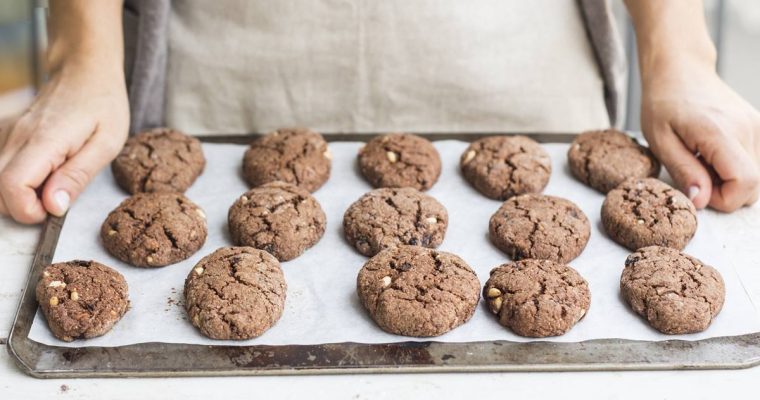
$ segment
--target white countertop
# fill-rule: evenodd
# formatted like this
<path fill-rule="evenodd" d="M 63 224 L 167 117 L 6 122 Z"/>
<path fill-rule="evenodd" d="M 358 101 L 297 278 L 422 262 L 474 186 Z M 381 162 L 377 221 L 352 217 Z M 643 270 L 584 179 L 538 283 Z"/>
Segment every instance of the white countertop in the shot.
<path fill-rule="evenodd" d="M 723 371 L 594 372 L 570 373 L 513 373 L 415 374 L 273 377 L 140 379 L 78 379 L 40 380 L 29 377 L 19 371 L 6 351 L 0 351 L 0 399 L 10 399 L 87 398 L 118 399 L 182 397 L 188 399 L 230 398 L 271 397 L 264 394 L 271 393 L 282 399 L 314 397 L 362 399 L 369 398 L 465 398 L 537 398 L 541 397 L 584 398 L 638 399 L 645 395 L 655 398 L 736 398 L 756 396 L 760 379 L 760 367 L 745 370 Z M 5 343 L 26 278 L 40 232 L 40 226 L 22 226 L 0 216 L 0 342 Z M 722 227 L 733 233 L 735 238 L 726 250 L 736 260 L 755 260 L 760 242 L 760 204 L 721 217 Z M 760 260 L 737 263 L 737 269 L 755 303 L 760 299 Z"/>

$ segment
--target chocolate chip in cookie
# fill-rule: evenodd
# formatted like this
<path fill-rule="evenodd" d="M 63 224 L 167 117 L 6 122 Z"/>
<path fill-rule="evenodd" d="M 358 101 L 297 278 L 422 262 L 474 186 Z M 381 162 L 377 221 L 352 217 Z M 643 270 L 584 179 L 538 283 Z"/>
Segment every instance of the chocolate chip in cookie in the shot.
<path fill-rule="evenodd" d="M 489 235 L 493 243 L 514 260 L 527 258 L 546 259 L 563 263 L 567 263 L 581 254 L 590 237 L 590 223 L 585 214 L 571 201 L 559 197 L 537 194 L 526 194 L 512 197 L 504 203 L 490 219 L 489 228 Z"/>
<path fill-rule="evenodd" d="M 657 177 L 660 172 L 660 164 L 649 149 L 637 143 L 635 139 L 615 129 L 607 129 L 609 130 L 584 132 L 575 138 L 568 152 L 568 159 L 570 170 L 577 179 L 603 193 L 607 193 L 628 178 L 638 178 Z"/>
<path fill-rule="evenodd" d="M 441 162 L 439 154 L 431 142 L 426 139 L 416 135 L 400 133 L 394 133 L 376 137 L 369 141 L 360 151 L 358 157 L 358 162 L 361 172 L 371 185 L 377 188 L 384 187 L 398 188 L 403 187 L 411 187 L 423 191 L 430 189 L 436 182 L 441 173 Z"/>
<path fill-rule="evenodd" d="M 442 243 L 448 224 L 448 214 L 444 206 L 432 197 L 412 188 L 380 188 L 367 193 L 349 207 L 344 215 L 343 226 L 346 239 L 363 255 L 372 256 L 386 248 L 404 244 L 435 248 Z"/>
<path fill-rule="evenodd" d="M 357 279 L 357 293 L 363 305 L 380 328 L 390 333 L 407 336 L 428 337 L 441 335 L 465 323 L 472 317 L 479 300 L 479 281 L 475 273 L 462 259 L 455 255 L 417 246 L 402 245 L 384 250 L 370 259 L 359 272 Z"/>
<path fill-rule="evenodd" d="M 280 129 L 254 141 L 244 155 L 243 164 L 243 172 L 246 180 L 251 187 L 256 187 L 266 183 L 277 181 L 287 182 L 312 192 L 320 188 L 329 179 L 331 168 L 331 154 L 325 140 L 319 133 L 303 128 L 292 128 L 288 129 Z"/>
<path fill-rule="evenodd" d="M 663 182 L 653 178 L 630 178 L 608 193 L 602 207 L 601 216 L 603 227 L 610 238 L 631 250 L 653 245 L 666 246 L 682 250 L 694 235 L 697 228 L 696 209 L 690 200 L 682 193 Z"/>
<path fill-rule="evenodd" d="M 292 260 L 317 243 L 325 232 L 326 224 L 326 217 L 319 203 L 308 191 L 291 184 L 277 181 L 265 184 L 250 190 L 239 197 L 231 207 L 228 214 L 228 225 L 234 243 L 243 246 L 249 246 L 269 252 L 281 261 Z"/>
<path fill-rule="evenodd" d="M 129 309 L 128 286 L 123 276 L 113 269 L 94 261 L 73 260 L 75 261 L 55 263 L 45 268 L 36 287 L 36 298 L 54 336 L 64 341 L 97 337 L 107 333 Z"/>
<path fill-rule="evenodd" d="M 671 334 L 682 334 L 700 332 L 706 330 L 722 308 L 725 297 L 725 284 L 718 271 L 695 258 L 668 247 L 649 246 L 632 253 L 626 260 L 620 283 L 621 293 L 633 310 L 648 321 L 650 325 L 662 333 Z"/>
<path fill-rule="evenodd" d="M 516 334 L 527 337 L 546 337 L 563 335 L 585 316 L 589 309 L 591 296 L 587 282 L 577 271 L 566 265 L 549 260 L 528 259 L 502 265 L 493 269 L 482 293 L 490 311 L 496 315 L 500 324 L 511 329 Z"/>
<path fill-rule="evenodd" d="M 500 200 L 505 200 L 515 195 L 541 192 L 548 183 L 551 173 L 551 160 L 548 154 L 537 142 L 525 136 L 490 136 L 478 140 L 470 144 L 460 158 L 460 167 L 465 178 L 473 187 L 488 198 Z"/>
<path fill-rule="evenodd" d="M 267 252 L 249 247 L 224 247 L 205 257 L 196 264 L 187 276 L 184 289 L 185 306 L 190 322 L 206 336 L 215 339 L 231 339 L 242 340 L 258 337 L 276 323 L 282 315 L 285 303 L 287 286 L 279 262 Z"/>
<path fill-rule="evenodd" d="M 125 200 L 109 214 L 101 227 L 100 236 L 105 248 L 118 259 L 138 267 L 159 267 L 176 263 L 189 257 L 201 248 L 207 237 L 206 217 L 202 209 L 180 193 L 138 193 Z"/>
<path fill-rule="evenodd" d="M 129 139 L 120 153 L 111 164 L 113 174 L 119 186 L 131 194 L 146 192 L 185 192 L 203 171 L 206 163 L 200 143 L 197 139 L 186 135 L 176 130 L 165 128 L 158 128 L 135 135 Z"/>

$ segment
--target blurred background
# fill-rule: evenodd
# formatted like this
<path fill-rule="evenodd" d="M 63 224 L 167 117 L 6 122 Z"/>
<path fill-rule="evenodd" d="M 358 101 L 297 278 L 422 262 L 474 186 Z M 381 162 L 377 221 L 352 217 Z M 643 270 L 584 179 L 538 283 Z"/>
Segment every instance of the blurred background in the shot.
<path fill-rule="evenodd" d="M 23 110 L 33 96 L 33 89 L 40 80 L 39 67 L 40 55 L 35 51 L 45 47 L 44 24 L 44 0 L 0 0 L 0 120 Z M 728 83 L 756 107 L 760 109 L 760 0 L 704 0 L 707 20 L 719 54 L 719 72 Z M 639 85 L 635 54 L 635 45 L 632 28 L 628 19 L 622 0 L 610 0 L 618 20 L 621 38 L 627 49 L 629 67 L 626 130 L 639 130 Z"/>

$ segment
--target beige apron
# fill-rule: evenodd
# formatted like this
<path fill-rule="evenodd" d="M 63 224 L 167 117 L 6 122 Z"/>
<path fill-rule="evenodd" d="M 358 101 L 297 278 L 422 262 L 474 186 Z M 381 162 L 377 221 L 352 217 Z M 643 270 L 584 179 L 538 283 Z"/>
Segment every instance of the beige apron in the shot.
<path fill-rule="evenodd" d="M 225 1 L 173 0 L 169 29 L 169 47 L 166 101 L 166 124 L 194 134 L 264 132 L 283 126 L 308 126 L 323 132 L 518 132 L 523 131 L 572 132 L 610 126 L 603 95 L 603 82 L 590 45 L 577 4 L 574 0 L 382 0 L 229 0 Z"/>

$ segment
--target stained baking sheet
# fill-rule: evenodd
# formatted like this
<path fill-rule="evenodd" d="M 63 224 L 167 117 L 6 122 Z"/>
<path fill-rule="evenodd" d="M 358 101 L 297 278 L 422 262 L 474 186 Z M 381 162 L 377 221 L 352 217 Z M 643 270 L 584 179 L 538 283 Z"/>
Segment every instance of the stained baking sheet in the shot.
<path fill-rule="evenodd" d="M 201 250 L 188 260 L 159 269 L 141 269 L 122 263 L 105 252 L 98 238 L 99 227 L 108 212 L 127 196 L 115 184 L 108 169 L 98 176 L 69 212 L 61 232 L 53 260 L 60 261 L 78 258 L 99 260 L 121 272 L 129 283 L 132 308 L 110 333 L 100 338 L 66 343 L 53 337 L 38 310 L 29 335 L 30 339 L 44 344 L 75 347 L 88 346 L 106 347 L 151 342 L 197 344 L 258 345 L 315 344 L 347 342 L 374 343 L 405 342 L 410 338 L 383 333 L 367 316 L 355 295 L 356 274 L 367 258 L 359 254 L 344 240 L 341 226 L 343 213 L 350 204 L 371 188 L 362 178 L 356 167 L 355 154 L 362 144 L 358 142 L 334 142 L 329 145 L 334 156 L 332 177 L 315 195 L 326 212 L 328 223 L 325 235 L 317 245 L 296 259 L 282 264 L 289 288 L 284 315 L 276 325 L 259 338 L 245 341 L 216 341 L 205 338 L 187 322 L 181 303 L 184 278 L 200 258 L 221 246 L 231 245 L 226 222 L 227 209 L 246 188 L 240 168 L 245 145 L 203 143 L 208 164 L 205 172 L 186 195 L 201 206 L 208 216 L 209 237 Z M 589 282 L 592 295 L 591 307 L 587 316 L 566 335 L 548 340 L 559 342 L 578 342 L 592 339 L 615 338 L 651 341 L 674 339 L 693 340 L 750 333 L 760 331 L 760 320 L 731 263 L 721 252 L 729 233 L 715 230 L 712 218 L 720 218 L 720 214 L 700 213 L 700 227 L 685 251 L 718 268 L 725 280 L 727 294 L 724 309 L 707 331 L 694 335 L 666 336 L 655 331 L 629 310 L 619 295 L 619 279 L 628 251 L 608 239 L 600 228 L 599 212 L 604 197 L 574 180 L 567 169 L 566 158 L 567 144 L 543 144 L 552 157 L 553 173 L 545 193 L 565 197 L 579 205 L 592 221 L 591 239 L 583 254 L 571 263 Z M 447 207 L 450 219 L 446 237 L 440 249 L 458 254 L 474 268 L 483 285 L 491 268 L 509 260 L 488 241 L 487 230 L 489 217 L 501 203 L 487 199 L 472 189 L 458 171 L 458 159 L 468 143 L 452 140 L 434 142 L 444 163 L 440 181 L 428 192 Z M 443 342 L 506 341 L 528 341 L 500 326 L 481 303 L 468 323 L 434 340 Z"/>

